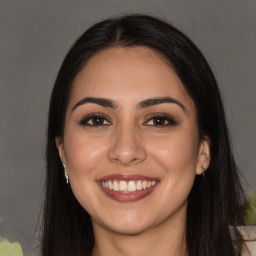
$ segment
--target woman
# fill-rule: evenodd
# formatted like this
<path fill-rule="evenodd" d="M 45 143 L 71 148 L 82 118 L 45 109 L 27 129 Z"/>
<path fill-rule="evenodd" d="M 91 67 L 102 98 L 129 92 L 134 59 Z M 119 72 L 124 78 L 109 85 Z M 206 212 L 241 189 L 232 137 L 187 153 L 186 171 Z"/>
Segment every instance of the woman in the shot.
<path fill-rule="evenodd" d="M 236 226 L 243 225 L 244 208 L 246 200 L 239 180 L 236 166 L 232 153 L 222 102 L 214 76 L 203 55 L 187 37 L 172 26 L 152 17 L 139 15 L 132 15 L 101 22 L 88 29 L 73 46 L 67 55 L 59 72 L 52 94 L 49 113 L 48 129 L 46 190 L 42 252 L 43 256 L 72 255 L 166 255 L 213 256 L 242 255 L 243 238 Z"/>

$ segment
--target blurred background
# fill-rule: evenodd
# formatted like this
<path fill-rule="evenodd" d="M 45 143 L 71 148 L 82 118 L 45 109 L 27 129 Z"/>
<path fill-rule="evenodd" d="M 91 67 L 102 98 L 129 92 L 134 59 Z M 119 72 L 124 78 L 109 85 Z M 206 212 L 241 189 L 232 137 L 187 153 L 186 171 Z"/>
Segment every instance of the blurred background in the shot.
<path fill-rule="evenodd" d="M 49 99 L 52 87 L 59 68 L 64 57 L 73 42 L 87 28 L 93 24 L 105 18 L 131 13 L 141 13 L 157 16 L 170 22 L 190 37 L 202 51 L 209 62 L 215 74 L 221 90 L 233 142 L 234 150 L 238 165 L 245 180 L 244 184 L 248 195 L 256 188 L 256 53 L 256 0 L 102 0 L 57 0 L 53 1 L 25 0 L 1 0 L 0 5 L 0 27 L 1 31 L 0 42 L 0 175 L 0 236 L 12 241 L 20 241 L 25 255 L 36 255 L 35 250 L 40 232 L 40 215 L 42 207 L 42 195 L 45 169 L 44 156 L 46 123 Z"/>

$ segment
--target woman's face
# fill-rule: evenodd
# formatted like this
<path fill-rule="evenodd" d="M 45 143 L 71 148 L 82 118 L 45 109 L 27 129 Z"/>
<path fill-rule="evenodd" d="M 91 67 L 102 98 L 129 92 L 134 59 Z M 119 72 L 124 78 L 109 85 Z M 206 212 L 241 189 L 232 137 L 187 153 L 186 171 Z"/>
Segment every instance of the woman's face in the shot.
<path fill-rule="evenodd" d="M 67 110 L 63 140 L 56 138 L 56 143 L 59 150 L 60 156 L 68 171 L 70 185 L 75 196 L 85 210 L 91 215 L 93 225 L 119 233 L 134 234 L 142 232 L 167 223 L 185 223 L 186 216 L 187 198 L 193 184 L 196 174 L 201 174 L 209 163 L 209 142 L 205 139 L 199 141 L 195 106 L 175 72 L 160 55 L 147 47 L 120 48 L 108 49 L 100 52 L 91 58 L 79 74 L 74 82 Z"/>

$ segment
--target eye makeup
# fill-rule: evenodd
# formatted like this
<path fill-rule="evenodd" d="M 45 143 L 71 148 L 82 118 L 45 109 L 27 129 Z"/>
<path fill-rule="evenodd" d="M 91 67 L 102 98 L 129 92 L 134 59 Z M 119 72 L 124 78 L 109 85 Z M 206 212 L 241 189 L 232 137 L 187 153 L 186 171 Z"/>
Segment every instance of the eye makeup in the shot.
<path fill-rule="evenodd" d="M 157 128 L 164 128 L 170 126 L 176 126 L 178 123 L 173 117 L 165 113 L 152 113 L 146 117 L 146 121 L 142 124 L 146 126 L 151 126 Z M 95 127 L 109 126 L 113 124 L 109 121 L 109 119 L 105 114 L 99 113 L 91 113 L 87 115 L 78 123 L 82 126 Z"/>
<path fill-rule="evenodd" d="M 84 117 L 79 123 L 82 126 L 90 126 L 94 127 L 107 126 L 111 125 L 111 123 L 105 115 L 101 113 L 90 113 L 90 114 Z"/>
<path fill-rule="evenodd" d="M 175 121 L 173 117 L 165 113 L 154 113 L 147 116 L 147 121 L 144 122 L 144 125 L 149 126 L 153 126 L 157 128 L 163 128 L 169 126 L 176 126 L 178 124 L 177 121 Z"/>

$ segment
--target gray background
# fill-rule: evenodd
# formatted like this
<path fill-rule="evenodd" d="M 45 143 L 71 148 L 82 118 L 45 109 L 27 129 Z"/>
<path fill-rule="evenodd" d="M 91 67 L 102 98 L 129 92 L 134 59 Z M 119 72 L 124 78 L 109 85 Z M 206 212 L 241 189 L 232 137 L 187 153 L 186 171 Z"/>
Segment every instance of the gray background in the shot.
<path fill-rule="evenodd" d="M 0 187 L 0 235 L 12 240 L 21 241 L 26 256 L 31 254 L 32 241 L 41 205 L 41 192 L 43 188 L 44 174 L 44 154 L 46 121 L 48 105 L 51 90 L 57 73 L 64 56 L 73 42 L 87 27 L 100 20 L 111 16 L 135 12 L 150 14 L 166 19 L 187 34 L 200 48 L 210 63 L 219 83 L 222 93 L 234 146 L 235 154 L 241 171 L 247 182 L 246 187 L 247 194 L 256 188 L 256 114 L 256 71 L 256 0 L 183 0 L 176 1 L 166 0 L 138 0 L 74 1 L 60 0 L 56 1 L 8 0 L 2 0 L 0 4 L 1 35 L 0 40 Z"/>

